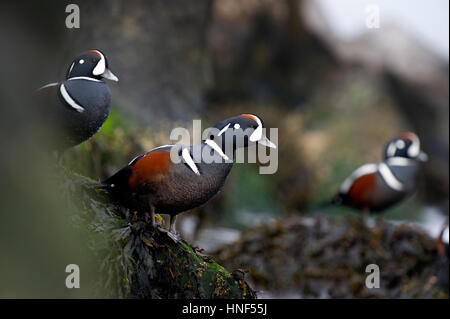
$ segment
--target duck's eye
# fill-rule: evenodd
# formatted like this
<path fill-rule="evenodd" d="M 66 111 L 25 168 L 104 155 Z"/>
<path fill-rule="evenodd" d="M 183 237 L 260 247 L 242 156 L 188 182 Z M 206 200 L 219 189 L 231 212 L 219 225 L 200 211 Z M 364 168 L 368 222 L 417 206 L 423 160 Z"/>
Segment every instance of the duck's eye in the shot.
<path fill-rule="evenodd" d="M 240 124 L 239 123 L 235 123 L 237 124 L 234 124 L 234 129 L 239 129 L 240 128 Z"/>
<path fill-rule="evenodd" d="M 214 139 L 214 135 L 210 135 L 210 139 L 213 140 Z"/>
<path fill-rule="evenodd" d="M 96 64 L 98 61 L 96 58 L 92 58 L 92 63 Z"/>
<path fill-rule="evenodd" d="M 80 59 L 79 62 L 79 64 L 83 64 L 85 61 L 82 59 Z"/>

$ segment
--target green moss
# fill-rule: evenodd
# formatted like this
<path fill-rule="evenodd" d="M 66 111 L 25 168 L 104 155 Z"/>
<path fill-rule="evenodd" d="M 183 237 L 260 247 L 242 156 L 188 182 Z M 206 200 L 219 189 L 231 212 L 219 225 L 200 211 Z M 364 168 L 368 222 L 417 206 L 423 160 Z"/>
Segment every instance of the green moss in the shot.
<path fill-rule="evenodd" d="M 127 210 L 111 202 L 109 196 L 104 190 L 100 190 L 92 180 L 66 170 L 65 172 L 64 193 L 73 208 L 73 219 L 75 226 L 86 231 L 88 237 L 89 247 L 98 260 L 99 266 L 98 287 L 107 297 L 141 298 L 252 298 L 256 296 L 244 281 L 240 282 L 233 280 L 231 274 L 224 268 L 213 261 L 210 257 L 199 253 L 187 243 L 183 241 L 175 243 L 166 233 L 156 230 L 134 215 L 132 219 L 126 218 L 129 214 Z"/>
<path fill-rule="evenodd" d="M 116 109 L 117 108 L 112 107 L 108 118 L 105 122 L 102 127 L 99 131 L 98 134 L 111 137 L 114 135 L 114 131 L 119 128 L 120 129 L 126 130 L 133 124 L 132 121 L 126 118 L 119 113 Z"/>

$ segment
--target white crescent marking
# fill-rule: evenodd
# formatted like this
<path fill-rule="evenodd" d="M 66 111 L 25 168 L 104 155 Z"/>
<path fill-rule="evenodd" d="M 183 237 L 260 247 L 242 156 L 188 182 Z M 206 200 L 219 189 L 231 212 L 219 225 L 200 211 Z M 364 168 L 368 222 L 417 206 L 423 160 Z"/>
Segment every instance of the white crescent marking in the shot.
<path fill-rule="evenodd" d="M 191 169 L 196 175 L 200 175 L 200 173 L 191 156 L 188 148 L 184 148 L 182 152 L 182 156 L 185 161 Z"/>
<path fill-rule="evenodd" d="M 212 148 L 215 151 L 224 159 L 227 161 L 230 159 L 228 157 L 223 151 L 214 141 L 210 140 L 206 140 L 205 143 L 206 144 Z"/>
<path fill-rule="evenodd" d="M 96 76 L 100 75 L 104 73 L 106 69 L 106 64 L 105 59 L 103 55 L 100 51 L 96 50 L 93 51 L 97 52 L 100 56 L 101 58 L 92 72 L 92 74 Z"/>
<path fill-rule="evenodd" d="M 260 119 L 256 115 L 250 114 L 248 114 L 256 118 L 256 123 L 257 121 L 258 126 L 252 134 L 249 139 L 253 142 L 259 141 L 262 137 L 262 123 Z"/>
<path fill-rule="evenodd" d="M 378 166 L 378 169 L 382 177 L 387 184 L 387 185 L 393 189 L 398 191 L 402 191 L 404 188 L 402 183 L 397 179 L 389 168 L 385 163 L 381 162 Z"/>
<path fill-rule="evenodd" d="M 420 152 L 420 141 L 416 140 L 413 140 L 411 145 L 408 150 L 408 155 L 412 158 L 414 158 L 418 156 Z"/>
<path fill-rule="evenodd" d="M 85 109 L 74 101 L 68 93 L 64 85 L 65 84 L 61 84 L 60 89 L 61 94 L 65 101 L 73 108 L 77 111 L 81 113 L 82 111 L 83 113 Z"/>

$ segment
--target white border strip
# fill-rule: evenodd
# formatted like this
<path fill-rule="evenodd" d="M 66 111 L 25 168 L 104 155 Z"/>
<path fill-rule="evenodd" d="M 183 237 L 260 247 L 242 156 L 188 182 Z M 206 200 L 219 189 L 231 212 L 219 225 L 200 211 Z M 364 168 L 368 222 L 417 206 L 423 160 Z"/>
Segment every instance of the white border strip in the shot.
<path fill-rule="evenodd" d="M 85 109 L 74 101 L 70 96 L 67 91 L 64 85 L 65 84 L 61 84 L 60 89 L 61 94 L 65 101 L 73 108 L 77 111 L 81 113 L 82 111 L 83 113 Z"/>

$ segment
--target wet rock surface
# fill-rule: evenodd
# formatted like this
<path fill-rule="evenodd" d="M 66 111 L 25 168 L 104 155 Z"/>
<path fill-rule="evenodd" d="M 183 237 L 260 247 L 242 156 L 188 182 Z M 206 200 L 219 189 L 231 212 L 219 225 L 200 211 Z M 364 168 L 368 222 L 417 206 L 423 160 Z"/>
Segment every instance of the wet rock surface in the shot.
<path fill-rule="evenodd" d="M 448 286 L 443 288 L 437 275 L 443 268 L 443 262 L 437 253 L 436 242 L 415 225 L 407 223 L 399 227 L 379 219 L 373 227 L 368 227 L 355 217 L 348 217 L 336 219 L 324 216 L 305 217 L 293 216 L 283 220 L 249 230 L 236 242 L 219 250 L 216 255 L 219 262 L 229 268 L 239 268 L 248 272 L 249 281 L 258 292 L 258 297 L 307 298 L 448 298 Z M 380 271 L 380 288 L 367 289 L 365 284 L 367 276 L 366 265 L 377 264 Z"/>

